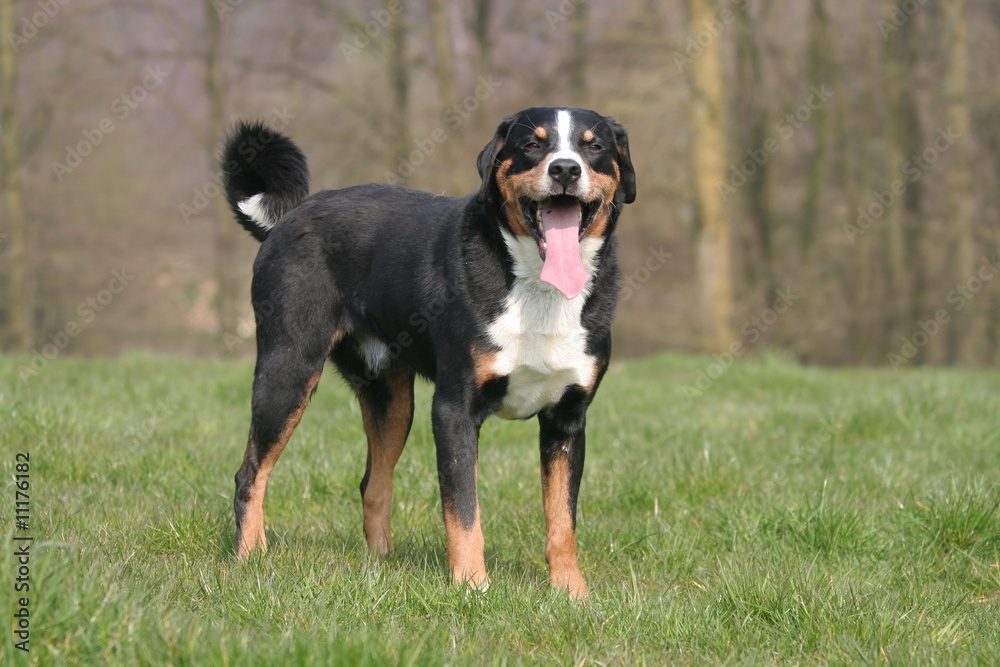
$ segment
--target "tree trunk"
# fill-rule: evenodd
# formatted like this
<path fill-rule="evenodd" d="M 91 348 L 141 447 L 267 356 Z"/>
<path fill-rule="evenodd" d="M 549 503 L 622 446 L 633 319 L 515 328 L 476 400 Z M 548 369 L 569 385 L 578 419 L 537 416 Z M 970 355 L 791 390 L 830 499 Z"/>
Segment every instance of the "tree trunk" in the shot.
<path fill-rule="evenodd" d="M 475 26 L 474 30 L 478 48 L 478 56 L 477 71 L 479 76 L 485 76 L 489 74 L 491 69 L 491 57 L 492 45 L 489 38 L 489 27 L 493 4 L 492 0 L 477 0 L 476 5 Z"/>
<path fill-rule="evenodd" d="M 727 158 L 729 153 L 726 139 L 725 86 L 720 40 L 714 39 L 690 65 L 692 144 L 692 169 L 699 226 L 697 242 L 697 275 L 699 286 L 699 309 L 702 319 L 702 332 L 705 351 L 722 353 L 728 350 L 735 340 L 732 327 L 733 300 L 731 274 L 731 234 L 729 214 L 718 185 L 725 183 Z M 688 0 L 690 31 L 695 35 L 718 16 L 717 3 L 712 0 Z"/>
<path fill-rule="evenodd" d="M 441 112 L 457 103 L 456 95 L 454 66 L 454 56 L 451 36 L 443 0 L 428 0 L 428 10 L 430 14 L 431 26 L 431 41 L 436 60 L 435 75 L 437 82 Z"/>
<path fill-rule="evenodd" d="M 808 168 L 807 189 L 803 206 L 800 234 L 802 261 L 807 270 L 813 258 L 821 200 L 826 183 L 830 126 L 826 105 L 821 104 L 813 112 L 811 121 L 816 143 Z M 834 75 L 833 52 L 829 29 L 829 20 L 822 0 L 812 0 L 810 35 L 807 62 L 807 70 L 810 83 L 814 87 L 833 82 Z"/>
<path fill-rule="evenodd" d="M 407 44 L 408 26 L 406 22 L 405 13 L 406 6 L 403 4 L 391 27 L 388 69 L 392 91 L 392 113 L 390 119 L 392 138 L 390 169 L 395 165 L 398 158 L 405 158 L 410 150 L 410 121 L 409 104 L 410 70 L 407 55 Z M 405 182 L 405 175 L 399 174 L 400 178 Z"/>
<path fill-rule="evenodd" d="M 908 73 L 906 83 L 901 87 L 894 106 L 890 108 L 896 119 L 895 126 L 897 132 L 895 140 L 905 161 L 923 152 L 925 139 L 919 111 L 920 103 L 916 91 L 924 86 L 921 82 L 916 82 L 920 68 L 920 61 L 923 50 L 922 16 L 912 17 L 905 29 L 893 35 L 892 39 L 898 39 L 898 60 L 903 70 Z M 926 223 L 923 210 L 923 179 L 911 180 L 903 176 L 907 188 L 900 201 L 904 242 L 904 251 L 907 267 L 905 274 L 909 311 L 903 315 L 911 331 L 925 315 L 926 287 L 926 263 L 923 245 Z M 918 348 L 913 361 L 920 364 L 924 361 L 931 346 Z"/>
<path fill-rule="evenodd" d="M 238 234 L 238 227 L 233 222 L 223 197 L 216 197 L 212 209 L 214 277 L 217 287 L 215 305 L 219 335 L 234 334 L 237 326 L 242 283 L 235 259 Z M 208 124 L 203 142 L 206 157 L 212 170 L 216 166 L 218 145 L 225 131 L 225 84 L 224 59 L 222 54 L 223 24 L 214 0 L 205 0 L 203 8 L 206 26 L 206 39 L 203 64 L 204 70 L 203 84 L 209 108 Z"/>
<path fill-rule="evenodd" d="M 442 0 L 428 0 L 431 28 L 431 45 L 435 55 L 435 64 L 434 71 L 439 97 L 439 118 L 460 102 L 456 91 L 454 53 L 445 4 Z M 438 148 L 435 163 L 439 164 L 452 165 L 457 162 L 458 151 L 461 147 L 460 139 L 465 130 L 466 119 L 459 123 L 448 125 L 449 139 Z M 441 178 L 448 187 L 444 190 L 449 194 L 461 194 L 467 188 L 468 180 L 458 170 L 450 169 L 445 176 L 434 178 L 434 189 L 440 188 Z"/>
<path fill-rule="evenodd" d="M 763 148 L 769 137 L 769 116 L 766 103 L 760 53 L 753 24 L 746 11 L 737 11 L 736 56 L 735 110 L 738 118 L 739 143 L 746 150 L 756 151 Z M 752 248 L 743 259 L 747 281 L 759 296 L 762 305 L 771 303 L 775 286 L 772 242 L 774 221 L 771 203 L 771 161 L 764 161 L 748 179 L 742 190 L 745 194 L 748 208 Z M 736 162 L 741 162 L 747 154 L 742 152 Z"/>
<path fill-rule="evenodd" d="M 876 131 L 873 127 L 877 113 L 876 87 L 882 82 L 872 78 L 864 78 L 857 105 L 852 105 L 844 82 L 839 78 L 833 83 L 838 141 L 836 143 L 835 164 L 848 199 L 847 216 L 842 225 L 845 231 L 853 229 L 848 235 L 851 241 L 848 275 L 850 315 L 848 330 L 850 345 L 849 359 L 855 363 L 877 364 L 886 362 L 880 337 L 876 335 L 877 319 L 873 309 L 873 238 L 877 232 L 875 223 L 865 230 L 862 226 L 862 213 L 869 205 L 875 160 L 870 147 L 875 144 Z M 861 37 L 862 61 L 871 62 L 875 59 L 875 50 L 869 38 Z"/>
<path fill-rule="evenodd" d="M 884 89 L 887 100 L 886 129 L 886 147 L 883 176 L 879 190 L 883 195 L 883 201 L 888 201 L 890 192 L 893 200 L 883 205 L 884 233 L 887 289 L 883 297 L 883 345 L 888 351 L 898 350 L 909 325 L 909 317 L 912 312 L 910 283 L 907 279 L 907 259 L 902 204 L 899 200 L 899 194 L 893 192 L 893 184 L 903 185 L 901 168 L 906 160 L 899 111 L 905 97 L 907 66 L 898 34 L 891 34 L 886 41 L 884 52 L 885 73 L 884 78 Z M 891 16 L 895 9 L 894 0 L 884 0 L 883 9 L 886 16 Z M 912 25 L 905 25 L 902 30 L 914 29 Z"/>
<path fill-rule="evenodd" d="M 948 168 L 946 174 L 949 225 L 953 232 L 952 260 L 953 284 L 965 284 L 975 275 L 975 234 L 973 218 L 973 197 L 968 145 L 971 125 L 968 103 L 967 27 L 965 0 L 943 0 L 942 7 L 945 21 L 946 56 L 947 62 L 943 88 L 948 126 L 957 139 L 950 151 Z M 976 345 L 978 320 L 975 316 L 977 309 L 973 301 L 954 313 L 948 328 L 948 354 L 950 363 L 974 364 L 977 357 Z"/>
<path fill-rule="evenodd" d="M 19 173 L 20 163 L 16 109 L 16 94 L 19 71 L 16 51 L 6 42 L 0 49 L 0 145 L 0 193 L 3 217 L 7 222 L 9 233 L 6 239 L 0 233 L 0 251 L 7 250 L 9 299 L 10 351 L 23 353 L 29 351 L 33 341 L 33 291 L 30 286 L 27 256 L 28 232 L 26 219 L 24 215 Z M 14 2 L 3 2 L 0 8 L 0 35 L 6 36 L 14 32 Z"/>
<path fill-rule="evenodd" d="M 570 17 L 569 23 L 571 38 L 570 58 L 568 62 L 570 95 L 571 103 L 577 106 L 589 106 L 587 102 L 587 90 L 586 69 L 588 50 L 587 46 L 588 24 L 588 1 L 578 4 Z"/>
<path fill-rule="evenodd" d="M 810 124 L 815 138 L 815 147 L 809 159 L 799 232 L 800 252 L 800 276 L 806 296 L 803 301 L 801 316 L 806 328 L 806 333 L 798 347 L 803 361 L 813 362 L 817 355 L 817 345 L 822 345 L 824 323 L 817 311 L 824 298 L 822 267 L 816 265 L 815 248 L 820 228 L 823 195 L 827 187 L 831 125 L 827 105 L 821 102 L 813 111 Z M 829 19 L 822 0 L 812 0 L 809 41 L 807 59 L 807 75 L 811 89 L 836 85 L 836 66 L 829 26 Z"/>

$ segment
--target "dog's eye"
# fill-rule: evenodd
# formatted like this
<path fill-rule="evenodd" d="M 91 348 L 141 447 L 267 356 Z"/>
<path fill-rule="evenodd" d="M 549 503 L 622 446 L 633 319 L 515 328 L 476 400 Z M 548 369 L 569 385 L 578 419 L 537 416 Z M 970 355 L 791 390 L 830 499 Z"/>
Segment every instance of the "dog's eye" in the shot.
<path fill-rule="evenodd" d="M 604 149 L 603 145 L 595 142 L 589 145 L 588 148 L 591 152 L 596 153 L 603 151 Z"/>
<path fill-rule="evenodd" d="M 528 143 L 524 145 L 524 149 L 527 150 L 536 150 L 540 148 L 540 145 L 536 142 L 528 142 Z"/>

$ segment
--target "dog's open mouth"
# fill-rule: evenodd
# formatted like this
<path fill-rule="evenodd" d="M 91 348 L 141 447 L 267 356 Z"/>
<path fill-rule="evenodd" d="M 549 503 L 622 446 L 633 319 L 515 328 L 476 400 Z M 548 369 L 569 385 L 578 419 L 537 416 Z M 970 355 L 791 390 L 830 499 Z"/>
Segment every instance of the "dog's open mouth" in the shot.
<path fill-rule="evenodd" d="M 600 201 L 588 202 L 583 202 L 573 196 L 561 195 L 540 201 L 535 201 L 528 199 L 523 199 L 521 203 L 526 225 L 538 243 L 539 253 L 543 260 L 546 256 L 548 241 L 543 218 L 553 215 L 570 217 L 575 216 L 578 229 L 578 239 L 582 239 L 586 232 L 596 219 L 600 205 Z"/>
<path fill-rule="evenodd" d="M 529 200 L 521 202 L 526 224 L 538 244 L 539 253 L 543 261 L 541 280 L 553 285 L 570 300 L 580 294 L 590 276 L 583 264 L 580 249 L 580 241 L 596 218 L 600 207 L 600 201 L 583 202 L 574 197 L 563 195 L 536 202 Z"/>

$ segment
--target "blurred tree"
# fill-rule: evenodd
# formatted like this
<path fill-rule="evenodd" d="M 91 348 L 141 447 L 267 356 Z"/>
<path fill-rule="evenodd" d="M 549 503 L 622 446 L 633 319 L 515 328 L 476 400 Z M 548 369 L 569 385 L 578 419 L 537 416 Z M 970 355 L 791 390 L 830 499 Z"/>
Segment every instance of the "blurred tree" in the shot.
<path fill-rule="evenodd" d="M 816 241 L 822 229 L 822 201 L 827 188 L 831 123 L 827 103 L 821 103 L 812 110 L 810 125 L 815 141 L 814 149 L 808 157 L 806 188 L 799 225 L 800 278 L 804 283 L 803 291 L 811 296 L 806 297 L 799 313 L 809 331 L 796 346 L 801 358 L 806 361 L 813 361 L 817 353 L 816 347 L 818 342 L 815 332 L 818 328 L 817 312 L 820 307 L 824 266 L 817 262 L 815 255 Z M 837 67 L 834 55 L 828 15 L 823 0 L 812 0 L 810 7 L 810 24 L 806 62 L 807 77 L 811 89 L 837 86 Z"/>
<path fill-rule="evenodd" d="M 886 34 L 885 47 L 886 143 L 886 199 L 891 195 L 892 201 L 887 207 L 888 291 L 884 310 L 886 343 L 889 349 L 898 347 L 902 338 L 914 327 L 922 314 L 922 299 L 927 276 L 922 245 L 926 223 L 922 216 L 922 179 L 911 179 L 907 170 L 913 159 L 922 153 L 924 140 L 916 89 L 911 83 L 919 74 L 921 47 L 920 16 L 914 16 L 895 32 Z M 885 17 L 899 11 L 897 5 L 887 0 L 883 8 Z M 921 362 L 928 348 L 920 347 L 910 359 L 916 363 Z M 904 189 L 891 189 L 898 185 Z"/>
<path fill-rule="evenodd" d="M 830 123 L 826 104 L 821 104 L 813 111 L 810 122 L 815 138 L 815 147 L 810 157 L 800 228 L 800 249 L 803 265 L 808 266 L 812 263 L 819 222 L 821 201 L 826 185 L 830 136 Z M 809 40 L 807 59 L 807 71 L 809 83 L 813 86 L 833 85 L 836 74 L 828 17 L 823 0 L 812 0 L 811 5 Z"/>
<path fill-rule="evenodd" d="M 733 301 L 731 258 L 731 226 L 727 204 L 719 187 L 726 182 L 726 166 L 729 155 L 725 106 L 725 75 L 723 70 L 721 36 L 715 36 L 702 45 L 702 50 L 688 65 L 691 94 L 691 156 L 698 226 L 696 248 L 699 311 L 703 319 L 701 333 L 703 347 L 706 351 L 722 353 L 728 350 L 734 341 L 732 325 Z M 718 24 L 718 6 L 716 0 L 688 0 L 689 28 L 693 36 L 706 32 L 706 26 Z"/>
<path fill-rule="evenodd" d="M 855 92 L 858 107 L 852 117 L 847 86 L 842 78 L 836 78 L 834 87 L 837 104 L 837 128 L 839 148 L 837 155 L 838 169 L 848 202 L 846 217 L 842 226 L 851 242 L 850 258 L 843 276 L 848 285 L 850 307 L 848 333 L 851 360 L 863 363 L 879 363 L 882 346 L 881 335 L 876 335 L 877 326 L 873 305 L 873 266 L 876 262 L 873 223 L 866 229 L 860 226 L 867 220 L 874 157 L 875 132 L 872 127 L 877 111 L 876 90 L 879 82 L 870 77 L 859 81 L 860 92 Z M 875 50 L 868 36 L 863 36 L 861 45 L 862 61 L 871 62 L 875 57 Z"/>
<path fill-rule="evenodd" d="M 0 195 L 9 238 L 0 237 L 0 250 L 6 250 L 8 270 L 8 291 L 9 295 L 8 314 L 11 351 L 26 353 L 33 343 L 33 296 L 29 280 L 27 244 L 29 238 L 24 210 L 19 172 L 21 165 L 18 143 L 19 139 L 17 123 L 17 87 L 19 75 L 18 51 L 8 42 L 0 45 L 0 146 Z M 14 3 L 4 1 L 0 7 L 0 36 L 6 37 L 15 33 Z"/>
<path fill-rule="evenodd" d="M 883 88 L 886 101 L 886 125 L 883 169 L 878 188 L 884 228 L 886 261 L 884 267 L 888 287 L 883 297 L 882 345 L 887 349 L 898 347 L 910 322 L 912 296 L 907 275 L 907 258 L 903 224 L 903 207 L 899 200 L 902 192 L 895 184 L 903 185 L 901 168 L 906 161 L 899 108 L 904 103 L 907 66 L 905 50 L 901 48 L 902 40 L 898 32 L 888 34 L 884 39 L 883 61 L 884 65 Z M 884 20 L 890 21 L 898 9 L 895 0 L 883 0 L 882 9 Z M 908 22 L 900 29 L 904 33 L 912 29 L 912 22 Z"/>
<path fill-rule="evenodd" d="M 967 26 L 965 0 L 942 0 L 944 27 L 943 35 L 946 46 L 946 60 L 943 93 L 949 130 L 956 138 L 954 145 L 949 149 L 949 167 L 946 174 L 948 219 L 953 239 L 951 254 L 952 279 L 956 285 L 964 285 L 975 276 L 975 234 L 973 212 L 972 174 L 969 163 L 970 117 L 968 106 Z M 975 316 L 976 309 L 967 303 L 962 309 L 955 308 L 953 321 L 948 328 L 948 361 L 953 363 L 972 364 L 978 359 L 975 345 L 978 322 Z"/>
<path fill-rule="evenodd" d="M 764 83 L 762 60 L 754 23 L 747 11 L 736 11 L 735 82 L 733 100 L 736 121 L 732 128 L 737 136 L 737 143 L 741 148 L 735 158 L 738 165 L 752 152 L 767 151 L 768 140 L 775 141 L 770 132 L 768 100 Z M 773 162 L 768 159 L 757 161 L 756 171 L 749 177 L 742 189 L 747 205 L 749 228 L 742 233 L 750 245 L 742 258 L 748 285 L 755 293 L 755 300 L 768 304 L 773 299 L 774 285 L 773 246 L 774 222 L 771 198 L 771 178 Z"/>
<path fill-rule="evenodd" d="M 431 45 L 435 55 L 434 72 L 437 83 L 439 98 L 439 106 L 442 111 L 456 103 L 457 99 L 455 80 L 455 60 L 451 34 L 444 0 L 428 0 L 428 10 L 430 17 L 430 29 Z"/>
<path fill-rule="evenodd" d="M 574 7 L 569 20 L 569 26 L 571 41 L 567 62 L 569 94 L 570 104 L 578 106 L 589 106 L 587 98 L 588 26 L 589 2 L 581 2 Z"/>
<path fill-rule="evenodd" d="M 236 331 L 241 305 L 244 298 L 242 276 L 245 269 L 237 264 L 236 259 L 238 242 L 242 237 L 238 226 L 233 224 L 227 205 L 223 197 L 216 197 L 213 201 L 211 223 L 214 229 L 214 276 L 217 286 L 215 301 L 220 335 L 232 334 Z M 218 141 L 225 133 L 226 111 L 226 61 L 223 45 L 223 21 L 217 6 L 217 0 L 203 0 L 203 13 L 205 23 L 203 61 L 203 86 L 208 104 L 207 128 L 204 134 L 203 146 L 208 163 L 213 167 L 217 161 Z"/>
<path fill-rule="evenodd" d="M 450 29 L 447 11 L 451 5 L 443 0 L 427 0 L 430 25 L 430 46 L 434 54 L 433 73 L 437 84 L 439 120 L 449 109 L 462 102 L 458 97 L 456 83 L 456 65 L 452 34 Z M 453 139 L 443 142 L 437 150 L 446 164 L 456 164 L 460 142 Z M 463 193 L 465 178 L 455 170 L 449 170 L 444 177 L 447 181 L 449 194 Z M 464 132 L 465 123 L 449 125 L 448 132 L 455 137 L 460 138 Z"/>
<path fill-rule="evenodd" d="M 492 45 L 489 33 L 490 20 L 493 8 L 493 0 L 476 0 L 476 8 L 474 30 L 478 51 L 477 72 L 479 76 L 487 76 L 492 69 L 491 60 Z"/>
<path fill-rule="evenodd" d="M 390 126 L 392 134 L 391 163 L 399 156 L 406 156 L 410 149 L 410 124 L 409 92 L 412 66 L 407 55 L 408 36 L 410 28 L 406 20 L 406 4 L 401 2 L 399 12 L 392 20 L 390 28 L 390 45 L 387 64 L 392 92 Z M 401 183 L 405 185 L 406 174 L 399 174 Z"/>

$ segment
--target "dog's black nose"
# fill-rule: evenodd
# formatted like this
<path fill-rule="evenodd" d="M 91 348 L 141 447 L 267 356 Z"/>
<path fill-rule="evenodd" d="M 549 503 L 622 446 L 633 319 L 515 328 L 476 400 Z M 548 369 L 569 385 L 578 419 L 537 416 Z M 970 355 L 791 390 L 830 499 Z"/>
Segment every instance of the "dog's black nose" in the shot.
<path fill-rule="evenodd" d="M 566 158 L 553 160 L 550 164 L 548 170 L 549 175 L 557 182 L 565 187 L 571 183 L 579 179 L 582 172 L 581 165 L 574 160 Z"/>

